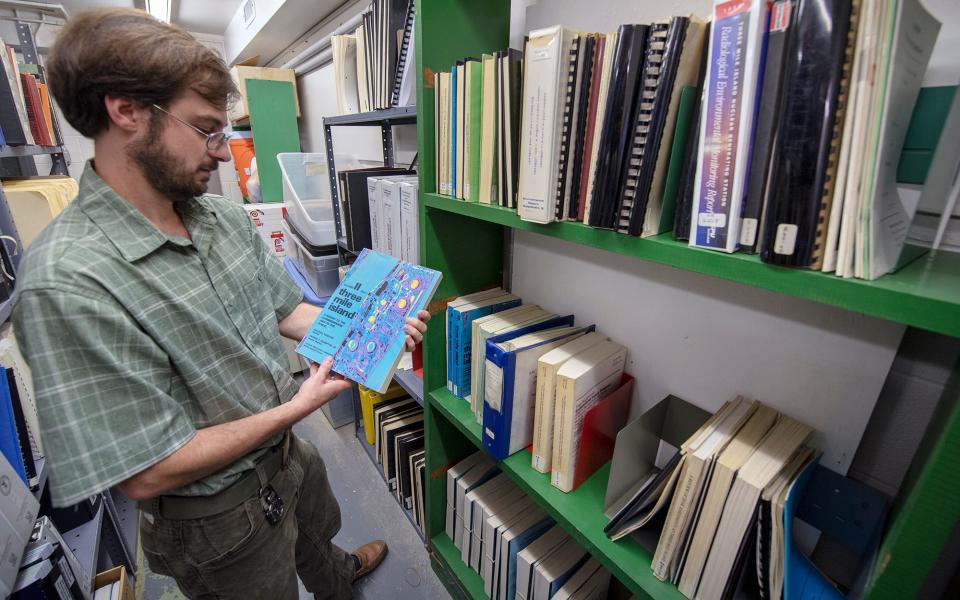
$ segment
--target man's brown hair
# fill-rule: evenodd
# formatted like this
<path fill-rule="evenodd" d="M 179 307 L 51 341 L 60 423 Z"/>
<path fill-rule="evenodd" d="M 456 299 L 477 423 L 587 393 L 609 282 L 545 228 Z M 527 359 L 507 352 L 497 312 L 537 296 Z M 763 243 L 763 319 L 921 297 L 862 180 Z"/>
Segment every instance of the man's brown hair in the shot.
<path fill-rule="evenodd" d="M 160 22 L 145 12 L 133 9 L 98 9 L 78 13 L 70 18 L 59 34 L 46 63 L 50 88 L 65 117 L 74 128 L 85 136 L 93 137 L 109 128 L 109 119 L 104 103 L 105 96 L 124 97 L 146 106 L 153 104 L 165 106 L 178 95 L 191 89 L 216 106 L 224 109 L 237 93 L 235 85 L 223 60 L 181 28 Z"/>

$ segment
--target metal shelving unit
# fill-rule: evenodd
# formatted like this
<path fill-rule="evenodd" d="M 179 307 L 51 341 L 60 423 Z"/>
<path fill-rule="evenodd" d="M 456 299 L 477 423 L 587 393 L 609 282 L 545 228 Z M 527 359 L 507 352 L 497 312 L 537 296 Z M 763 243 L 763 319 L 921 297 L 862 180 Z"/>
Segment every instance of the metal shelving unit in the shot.
<path fill-rule="evenodd" d="M 358 441 L 373 464 L 374 468 L 384 481 L 384 484 L 388 486 L 387 481 L 383 474 L 382 467 L 376 455 L 376 449 L 367 442 L 365 431 L 362 427 L 358 430 L 357 439 Z M 426 539 L 422 530 L 416 523 L 412 510 L 408 509 L 400 503 L 397 499 L 392 490 L 388 490 L 395 501 L 396 499 L 402 511 L 413 526 L 415 531 L 421 539 L 426 545 Z"/>
<path fill-rule="evenodd" d="M 64 541 L 73 553 L 82 567 L 91 577 L 96 574 L 100 552 L 100 542 L 103 525 L 105 510 L 102 504 L 92 519 L 62 534 Z"/>
<path fill-rule="evenodd" d="M 347 263 L 356 253 L 347 248 L 340 210 L 339 191 L 333 141 L 332 128 L 339 126 L 379 126 L 381 130 L 382 152 L 384 166 L 394 167 L 394 151 L 393 126 L 416 124 L 417 112 L 415 105 L 333 117 L 325 117 L 323 121 L 330 186 L 338 241 L 337 248 L 341 266 Z"/>
<path fill-rule="evenodd" d="M 424 405 L 424 394 L 423 379 L 415 374 L 413 370 L 399 370 L 395 372 L 393 379 L 422 406 Z"/>

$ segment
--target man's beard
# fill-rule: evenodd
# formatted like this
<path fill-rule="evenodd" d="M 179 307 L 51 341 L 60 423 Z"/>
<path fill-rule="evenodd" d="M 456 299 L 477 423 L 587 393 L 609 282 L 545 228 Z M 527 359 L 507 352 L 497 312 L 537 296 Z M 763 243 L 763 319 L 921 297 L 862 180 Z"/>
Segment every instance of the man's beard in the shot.
<path fill-rule="evenodd" d="M 163 128 L 160 118 L 155 114 L 150 120 L 149 129 L 143 139 L 131 142 L 128 146 L 129 155 L 136 161 L 147 180 L 152 187 L 175 203 L 188 201 L 206 192 L 206 184 L 196 181 L 196 171 L 189 172 L 184 169 L 180 160 L 165 148 L 161 140 Z M 213 161 L 208 167 L 211 171 L 217 169 L 217 162 Z"/>

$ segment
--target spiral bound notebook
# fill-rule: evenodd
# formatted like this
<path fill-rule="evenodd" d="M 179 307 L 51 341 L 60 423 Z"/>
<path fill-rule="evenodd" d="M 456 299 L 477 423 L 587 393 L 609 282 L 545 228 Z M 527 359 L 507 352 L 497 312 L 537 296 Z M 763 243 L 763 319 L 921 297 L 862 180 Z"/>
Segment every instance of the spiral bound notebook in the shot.
<path fill-rule="evenodd" d="M 414 0 L 410 0 L 407 4 L 406 14 L 402 40 L 398 53 L 391 97 L 391 106 L 399 106 L 401 90 L 401 84 L 407 64 L 407 60 L 413 60 L 414 56 L 413 52 L 411 52 L 413 41 L 415 6 Z"/>
<path fill-rule="evenodd" d="M 574 36 L 571 42 L 569 53 L 565 80 L 563 84 L 564 99 L 563 104 L 561 135 L 559 147 L 558 174 L 556 186 L 555 220 L 563 220 L 567 214 L 570 195 L 570 179 L 568 171 L 572 147 L 575 142 L 576 125 L 575 118 L 578 114 L 578 80 L 582 75 L 581 52 L 584 36 Z"/>
<path fill-rule="evenodd" d="M 575 136 L 573 145 L 573 160 L 568 165 L 567 213 L 565 217 L 574 221 L 578 218 L 581 196 L 580 192 L 584 178 L 583 162 L 589 162 L 589 150 L 592 142 L 587 139 L 590 126 L 589 112 L 593 90 L 592 82 L 595 70 L 600 68 L 594 64 L 601 34 L 594 33 L 582 37 L 580 64 L 576 89 L 577 99 L 575 128 Z"/>
<path fill-rule="evenodd" d="M 642 81 L 635 109 L 634 128 L 631 146 L 622 170 L 622 183 L 619 196 L 619 204 L 614 228 L 623 234 L 629 232 L 631 219 L 635 211 L 635 207 L 646 199 L 638 196 L 638 182 L 645 165 L 650 162 L 650 154 L 655 156 L 656 148 L 648 148 L 648 134 L 650 133 L 659 94 L 661 75 L 664 71 L 664 54 L 666 47 L 666 41 L 670 26 L 668 22 L 654 22 L 649 27 L 647 37 L 647 45 L 642 72 Z"/>

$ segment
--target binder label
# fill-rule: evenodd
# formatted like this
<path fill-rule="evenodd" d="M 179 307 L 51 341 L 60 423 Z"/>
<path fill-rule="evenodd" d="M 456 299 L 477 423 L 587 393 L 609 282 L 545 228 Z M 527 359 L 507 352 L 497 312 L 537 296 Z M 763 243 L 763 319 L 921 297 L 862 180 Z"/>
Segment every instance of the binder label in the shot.
<path fill-rule="evenodd" d="M 702 213 L 698 215 L 698 225 L 702 227 L 718 228 L 722 228 L 726 226 L 726 215 L 722 213 Z"/>
<path fill-rule="evenodd" d="M 758 225 L 758 220 L 754 218 L 743 218 L 741 222 L 741 228 L 740 245 L 748 246 L 752 246 L 755 244 Z"/>
<path fill-rule="evenodd" d="M 783 223 L 778 225 L 775 239 L 774 248 L 775 253 L 782 255 L 793 255 L 798 231 L 798 226 L 794 224 Z"/>

